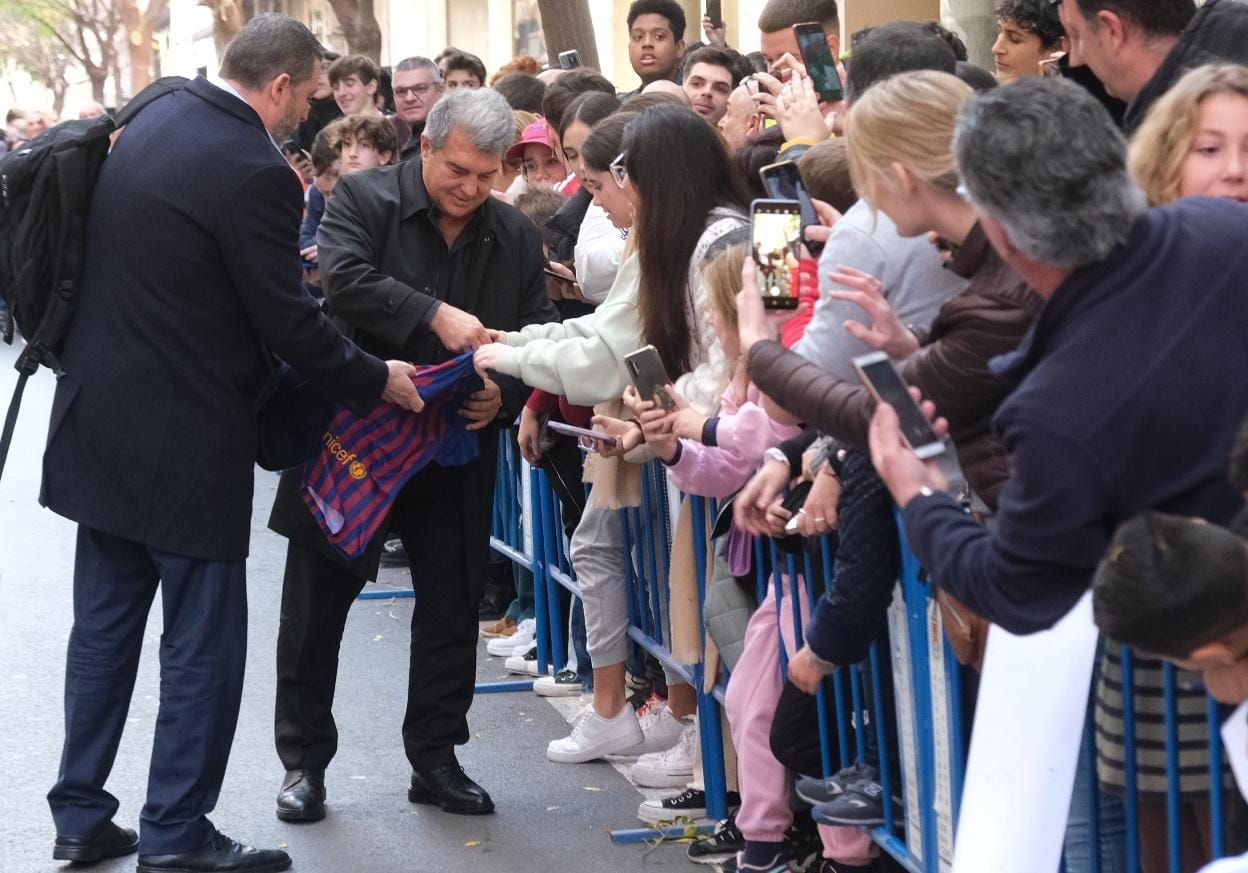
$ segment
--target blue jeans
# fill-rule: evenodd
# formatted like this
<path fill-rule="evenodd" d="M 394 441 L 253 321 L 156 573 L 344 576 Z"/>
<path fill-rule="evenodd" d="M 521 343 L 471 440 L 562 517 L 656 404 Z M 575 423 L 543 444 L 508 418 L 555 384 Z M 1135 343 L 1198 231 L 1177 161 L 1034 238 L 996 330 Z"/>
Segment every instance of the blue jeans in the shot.
<path fill-rule="evenodd" d="M 1126 866 L 1125 808 L 1122 798 L 1100 786 L 1096 773 L 1093 710 L 1089 705 L 1075 776 L 1074 788 L 1069 811 L 1063 857 L 1065 873 L 1124 873 Z M 1091 825 L 1095 799 L 1099 827 L 1100 867 L 1095 866 L 1091 852 Z"/>
<path fill-rule="evenodd" d="M 571 637 L 576 656 L 579 674 L 583 693 L 592 693 L 594 688 L 594 681 L 592 669 L 592 663 L 588 650 L 583 606 L 580 598 L 573 598 L 571 617 Z"/>

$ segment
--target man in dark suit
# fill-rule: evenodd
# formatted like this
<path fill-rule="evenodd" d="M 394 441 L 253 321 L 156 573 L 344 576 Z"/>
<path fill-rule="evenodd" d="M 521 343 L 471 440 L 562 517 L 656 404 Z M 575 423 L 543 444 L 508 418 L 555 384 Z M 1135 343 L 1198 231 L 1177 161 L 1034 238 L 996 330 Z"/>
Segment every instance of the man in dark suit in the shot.
<path fill-rule="evenodd" d="M 330 202 L 318 235 L 322 278 L 332 313 L 350 327 L 362 348 L 420 363 L 437 363 L 489 341 L 483 323 L 501 330 L 558 319 L 545 290 L 541 243 L 537 229 L 515 209 L 490 196 L 490 187 L 515 133 L 511 112 L 503 98 L 492 90 L 459 89 L 433 106 L 422 137 L 421 156 L 401 164 L 344 177 Z M 461 814 L 491 813 L 493 800 L 458 767 L 454 747 L 469 740 L 466 716 L 474 691 L 478 607 L 485 581 L 499 430 L 515 419 L 528 393 L 518 381 L 499 377 L 468 401 L 461 412 L 480 435 L 480 457 L 466 466 L 450 468 L 431 465 L 415 476 L 397 498 L 390 521 L 409 555 L 416 602 L 413 612 L 407 710 L 401 734 L 412 771 L 409 799 Z M 279 819 L 308 822 L 324 817 L 324 773 L 338 746 L 332 711 L 339 647 L 349 608 L 367 580 L 375 578 L 384 535 L 376 537 L 366 556 L 347 564 L 324 538 L 299 497 L 300 473 L 284 474 L 269 526 L 289 538 L 278 646 L 276 744 L 287 773 L 276 804 Z"/>
<path fill-rule="evenodd" d="M 307 27 L 281 15 L 252 19 L 225 52 L 219 80 L 200 78 L 149 105 L 125 130 L 101 170 L 88 219 L 82 301 L 66 342 L 45 451 L 42 503 L 79 524 L 74 580 L 74 624 L 68 647 L 65 689 L 66 736 L 58 781 L 48 795 L 58 834 L 53 857 L 83 863 L 140 850 L 138 871 L 277 871 L 291 866 L 286 852 L 249 849 L 218 832 L 205 816 L 216 805 L 240 706 L 246 647 L 245 559 L 248 552 L 259 404 L 279 357 L 339 401 L 363 414 L 381 399 L 420 409 L 408 363 L 380 361 L 345 339 L 300 286 L 297 240 L 301 206 L 300 185 L 276 146 L 306 114 L 322 49 Z M 111 822 L 119 803 L 104 788 L 126 721 L 148 613 L 159 584 L 162 594 L 161 697 L 140 836 Z"/>

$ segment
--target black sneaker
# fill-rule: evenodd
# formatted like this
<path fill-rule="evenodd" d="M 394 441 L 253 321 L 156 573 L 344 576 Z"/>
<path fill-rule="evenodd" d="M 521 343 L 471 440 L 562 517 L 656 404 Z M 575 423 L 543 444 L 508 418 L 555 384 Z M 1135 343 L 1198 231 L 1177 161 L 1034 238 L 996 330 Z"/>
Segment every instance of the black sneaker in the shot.
<path fill-rule="evenodd" d="M 793 824 L 786 830 L 782 858 L 789 870 L 798 871 L 816 870 L 823 848 L 821 837 L 815 824 L 809 816 L 800 814 L 795 817 Z"/>
<path fill-rule="evenodd" d="M 812 817 L 820 824 L 871 827 L 885 824 L 884 811 L 885 796 L 883 789 L 877 782 L 870 780 L 860 780 L 847 788 L 845 792 L 830 802 L 816 806 L 812 811 Z"/>
<path fill-rule="evenodd" d="M 842 769 L 832 776 L 825 779 L 816 777 L 800 776 L 795 782 L 794 789 L 799 798 L 811 805 L 817 805 L 829 803 L 844 793 L 849 786 L 858 781 L 865 778 L 878 782 L 878 777 L 874 776 L 873 768 L 855 764 Z"/>
<path fill-rule="evenodd" d="M 405 567 L 409 566 L 408 556 L 401 540 L 396 537 L 386 540 L 381 553 L 380 562 L 381 566 L 390 567 Z"/>
<path fill-rule="evenodd" d="M 638 809 L 638 816 L 641 821 L 654 825 L 678 819 L 703 819 L 707 817 L 706 794 L 703 790 L 689 788 L 679 795 L 658 800 L 644 800 Z M 740 807 L 740 796 L 731 791 L 728 795 L 728 803 L 730 807 Z"/>
<path fill-rule="evenodd" d="M 721 864 L 735 857 L 736 853 L 744 850 L 745 840 L 735 823 L 735 813 L 727 819 L 718 823 L 712 835 L 692 843 L 687 850 L 688 860 L 700 864 Z"/>

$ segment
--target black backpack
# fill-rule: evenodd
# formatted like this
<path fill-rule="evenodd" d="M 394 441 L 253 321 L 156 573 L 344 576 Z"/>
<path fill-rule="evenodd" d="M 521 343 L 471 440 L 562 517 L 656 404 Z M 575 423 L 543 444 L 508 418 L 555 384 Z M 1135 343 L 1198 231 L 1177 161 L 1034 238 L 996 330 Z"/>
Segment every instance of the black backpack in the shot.
<path fill-rule="evenodd" d="M 0 159 L 0 296 L 8 312 L 0 317 L 0 336 L 11 345 L 16 328 L 27 342 L 15 365 L 19 376 L 0 439 L 0 474 L 8 452 L 26 380 L 43 365 L 62 375 L 58 355 L 76 307 L 85 247 L 86 220 L 96 180 L 111 145 L 110 136 L 155 100 L 181 88 L 189 81 L 182 77 L 165 77 L 149 85 L 133 98 L 114 119 L 106 115 L 96 119 L 70 120 L 57 125 Z"/>

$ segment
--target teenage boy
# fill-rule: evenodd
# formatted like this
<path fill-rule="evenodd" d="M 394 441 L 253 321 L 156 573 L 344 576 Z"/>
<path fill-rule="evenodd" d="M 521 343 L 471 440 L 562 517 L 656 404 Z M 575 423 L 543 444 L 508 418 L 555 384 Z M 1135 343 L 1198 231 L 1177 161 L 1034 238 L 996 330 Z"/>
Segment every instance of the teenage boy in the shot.
<path fill-rule="evenodd" d="M 635 0 L 630 7 L 627 19 L 629 38 L 629 58 L 633 69 L 640 79 L 643 87 L 658 80 L 676 81 L 685 49 L 684 36 L 687 21 L 683 9 L 675 0 Z"/>
<path fill-rule="evenodd" d="M 377 65 L 369 58 L 363 55 L 351 55 L 340 58 L 331 65 L 328 75 L 334 98 L 344 116 L 359 114 L 380 115 L 375 99 L 379 85 L 380 71 Z"/>

